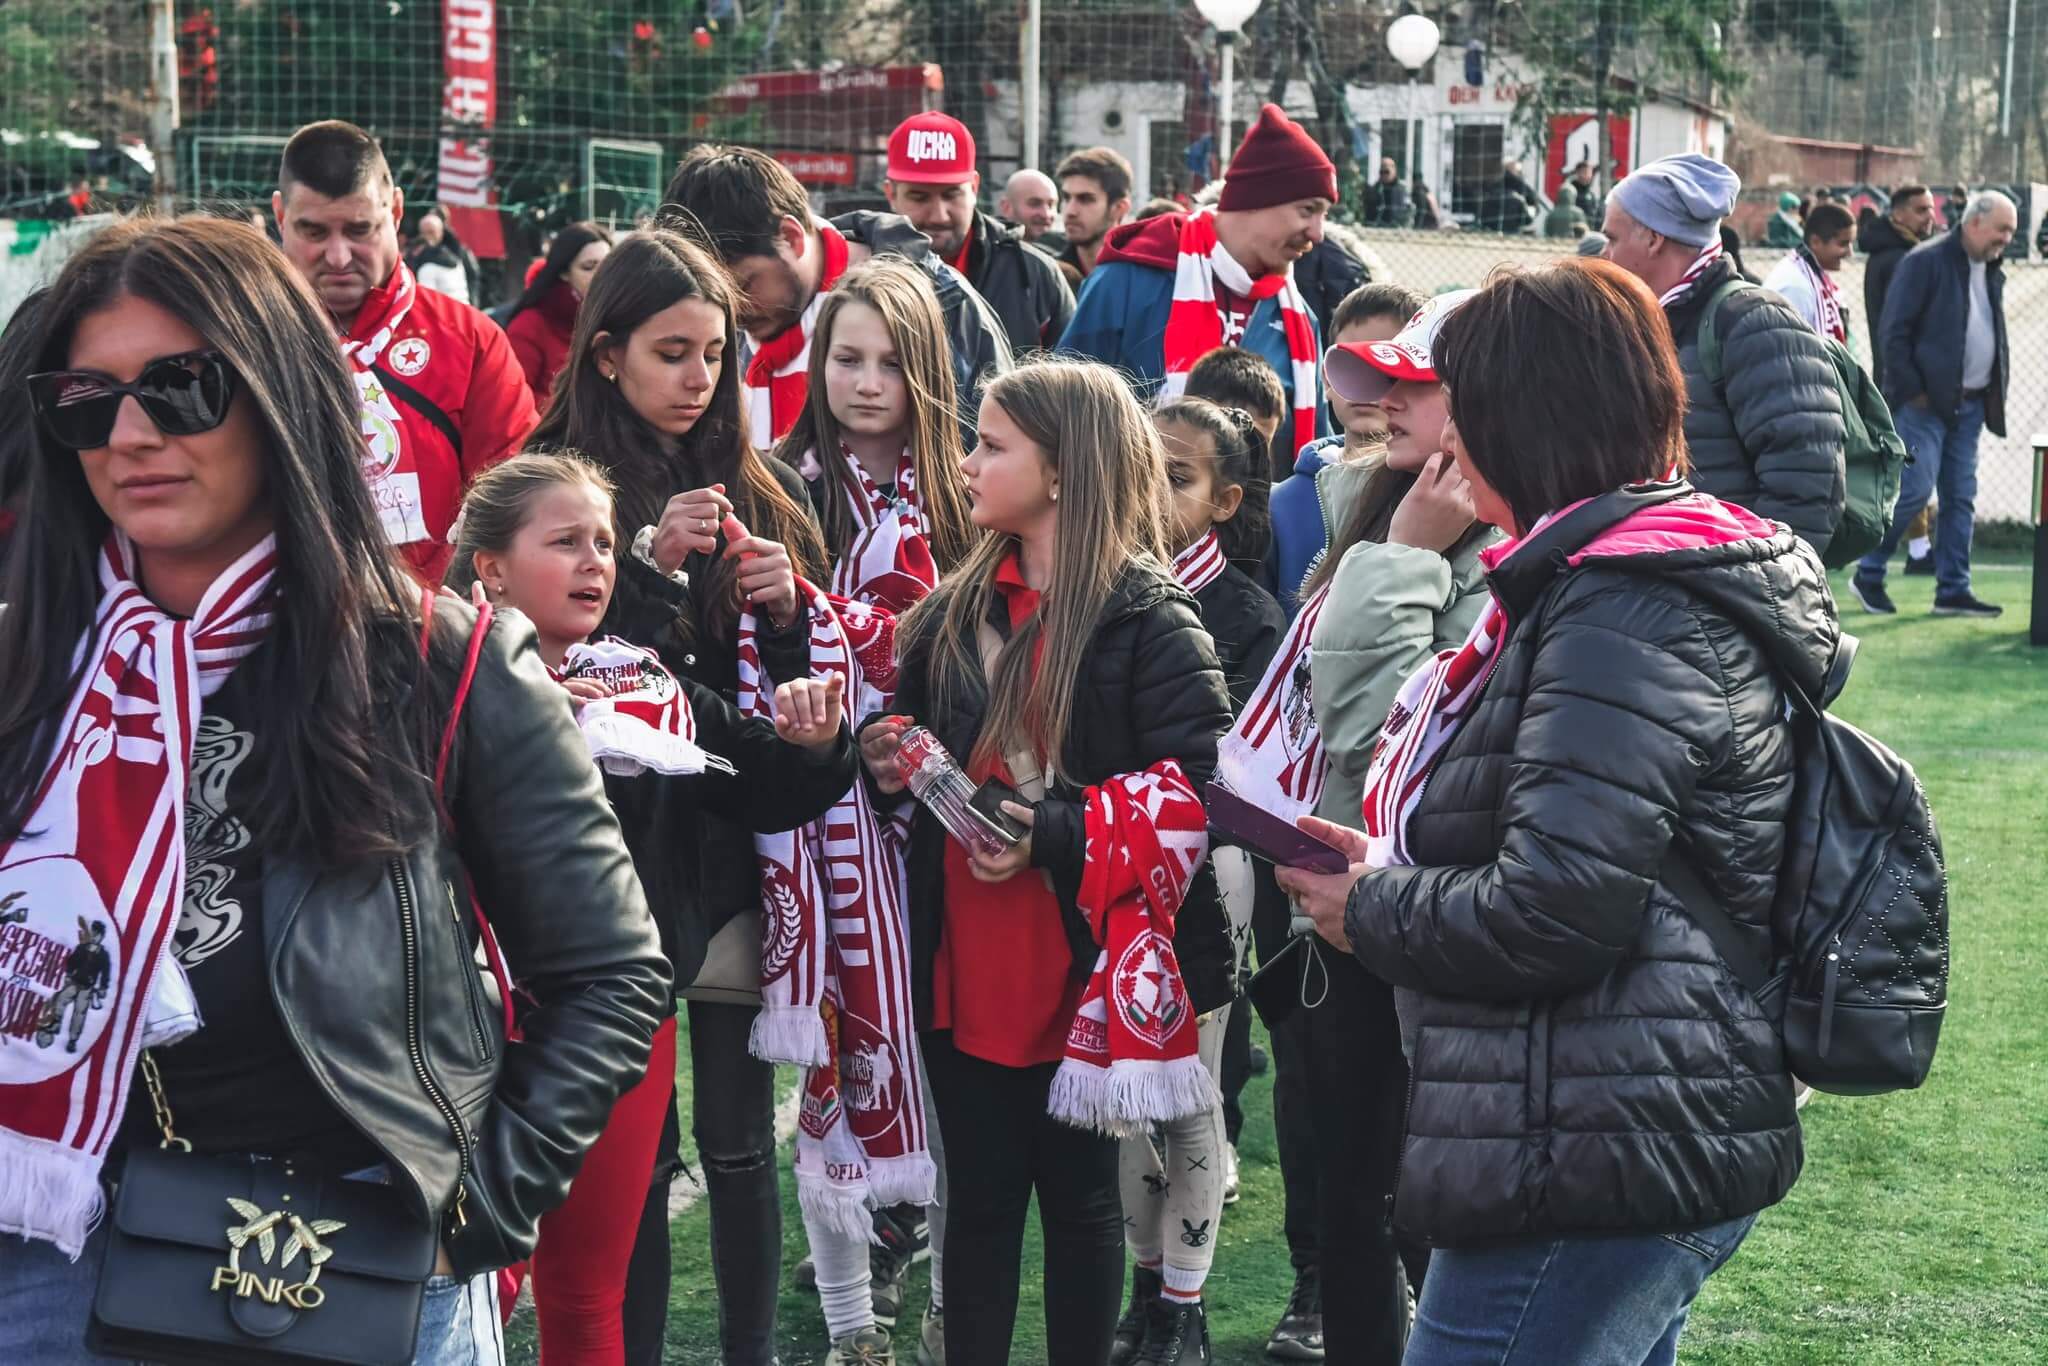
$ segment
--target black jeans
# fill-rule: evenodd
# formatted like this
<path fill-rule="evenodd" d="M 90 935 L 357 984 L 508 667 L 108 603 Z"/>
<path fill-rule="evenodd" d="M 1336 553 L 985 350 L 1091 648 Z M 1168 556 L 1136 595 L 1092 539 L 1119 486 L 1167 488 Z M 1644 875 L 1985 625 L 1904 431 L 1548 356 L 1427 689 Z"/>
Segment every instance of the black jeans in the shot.
<path fill-rule="evenodd" d="M 774 1122 L 774 1067 L 751 1056 L 747 1046 L 755 1009 L 750 1006 L 688 1002 L 694 1134 L 710 1210 L 713 1270 L 718 1293 L 721 1357 L 726 1366 L 765 1366 L 774 1361 L 782 1234 Z M 628 1274 L 624 1316 L 630 1366 L 655 1366 L 660 1360 L 670 1282 L 667 1206 L 676 1137 L 673 1122 L 663 1144 Z"/>
<path fill-rule="evenodd" d="M 923 1055 L 943 1134 L 948 1186 L 945 1338 L 948 1361 L 976 1366 L 1001 1366 L 1008 1361 L 1016 1316 L 1024 1224 L 1032 1193 L 1037 1194 L 1044 1246 L 1043 1284 L 1048 1366 L 1101 1366 L 1110 1352 L 1122 1294 L 1124 1241 L 1116 1142 L 1051 1119 L 1045 1108 L 1056 1063 L 1017 1069 L 968 1056 L 954 1048 L 950 1031 L 922 1035 Z"/>
<path fill-rule="evenodd" d="M 1298 1272 L 1319 1265 L 1322 1220 L 1321 1183 L 1312 1110 L 1312 1090 L 1308 1069 L 1308 1011 L 1298 1008 L 1269 1032 L 1274 1082 L 1273 1098 L 1276 1147 L 1283 1185 L 1283 1229 L 1293 1268 Z M 1261 864 L 1252 928 L 1260 964 L 1273 960 L 1289 941 L 1290 910 L 1286 896 L 1272 882 L 1270 870 Z M 1240 1000 L 1231 1022 L 1233 1029 L 1240 1014 L 1248 1022 L 1253 1011 L 1248 1000 Z"/>
<path fill-rule="evenodd" d="M 1322 1226 L 1320 1239 L 1327 1359 L 1366 1366 L 1396 1366 L 1404 1350 L 1407 1322 L 1406 1275 L 1391 1224 L 1390 1203 L 1404 1128 L 1407 1076 L 1391 989 L 1370 974 L 1352 957 L 1318 940 L 1313 943 L 1328 971 L 1328 992 L 1313 1010 L 1301 1011 L 1320 1186 Z"/>

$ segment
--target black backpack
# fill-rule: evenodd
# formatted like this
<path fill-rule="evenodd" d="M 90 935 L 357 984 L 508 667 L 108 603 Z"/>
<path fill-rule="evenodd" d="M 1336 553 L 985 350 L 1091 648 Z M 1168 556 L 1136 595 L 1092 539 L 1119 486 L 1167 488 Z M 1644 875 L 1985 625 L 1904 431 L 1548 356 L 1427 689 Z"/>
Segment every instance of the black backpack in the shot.
<path fill-rule="evenodd" d="M 1949 962 L 1947 883 L 1940 836 L 1913 767 L 1885 745 L 1825 710 L 1823 704 L 1780 675 L 1791 699 L 1797 754 L 1793 803 L 1786 820 L 1786 847 L 1773 908 L 1773 963 L 1760 963 L 1684 854 L 1675 848 L 1663 877 L 1738 977 L 1780 1025 L 1792 1074 L 1817 1090 L 1844 1095 L 1870 1095 L 1918 1087 L 1928 1074 L 1945 1010 Z M 1854 657 L 1855 639 L 1845 634 L 1826 696 L 1836 695 Z"/>

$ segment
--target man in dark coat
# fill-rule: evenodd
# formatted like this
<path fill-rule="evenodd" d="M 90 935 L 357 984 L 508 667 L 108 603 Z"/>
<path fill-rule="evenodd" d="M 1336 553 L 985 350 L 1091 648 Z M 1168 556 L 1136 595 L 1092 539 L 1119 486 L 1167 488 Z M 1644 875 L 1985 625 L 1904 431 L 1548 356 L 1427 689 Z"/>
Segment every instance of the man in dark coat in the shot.
<path fill-rule="evenodd" d="M 1863 286 L 1866 320 L 1871 331 L 1872 377 L 1882 388 L 1884 377 L 1884 356 L 1876 334 L 1883 317 L 1886 298 L 1894 272 L 1907 253 L 1926 239 L 1933 227 L 1934 209 L 1929 188 L 1921 185 L 1905 185 L 1893 190 L 1888 215 L 1871 220 L 1860 229 L 1856 246 L 1867 255 Z"/>
<path fill-rule="evenodd" d="M 1983 191 L 1970 198 L 1957 228 L 1908 252 L 1893 274 L 1878 335 L 1886 372 L 1882 390 L 1913 460 L 1906 465 L 1892 528 L 1883 543 L 1860 561 L 1850 590 L 1868 611 L 1889 615 L 1896 610 L 1884 588 L 1887 562 L 1907 528 L 1934 491 L 1939 495 L 1935 542 L 1935 614 L 1995 617 L 2002 611 L 1971 592 L 1970 561 L 1979 437 L 1984 429 L 2006 436 L 2005 403 L 2011 361 L 2003 305 L 2002 256 L 2018 228 L 2017 206 L 1998 191 Z"/>
<path fill-rule="evenodd" d="M 1654 160 L 1617 184 L 1608 198 L 1603 229 L 1609 240 L 1607 257 L 1640 277 L 1665 306 L 1688 389 L 1685 433 L 1695 486 L 1791 527 L 1817 551 L 1825 551 L 1844 504 L 1844 418 L 1833 366 L 1823 340 L 1779 296 L 1760 289 L 1739 289 L 1719 302 L 1716 329 L 1722 351 L 1719 383 L 1707 377 L 1699 358 L 1698 336 L 1705 303 L 1723 283 L 1736 277 L 1735 266 L 1720 249 L 1719 227 L 1738 195 L 1741 181 L 1728 167 L 1696 153 Z"/>
<path fill-rule="evenodd" d="M 906 118 L 890 136 L 884 192 L 892 209 L 929 237 L 938 256 L 959 271 L 998 314 L 1013 349 L 1020 354 L 1057 344 L 1074 310 L 1074 297 L 1052 256 L 1026 243 L 1023 232 L 975 208 L 980 183 L 973 135 L 957 118 L 931 111 Z"/>

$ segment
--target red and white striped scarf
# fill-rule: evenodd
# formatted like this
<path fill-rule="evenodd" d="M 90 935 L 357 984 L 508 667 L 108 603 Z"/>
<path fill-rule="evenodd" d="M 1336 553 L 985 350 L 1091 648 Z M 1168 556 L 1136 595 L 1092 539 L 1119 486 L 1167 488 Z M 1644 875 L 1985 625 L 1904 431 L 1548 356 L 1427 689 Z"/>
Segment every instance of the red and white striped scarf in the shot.
<path fill-rule="evenodd" d="M 1221 550 L 1219 537 L 1213 527 L 1194 543 L 1174 557 L 1172 567 L 1175 577 L 1191 595 L 1196 595 L 1220 577 L 1228 566 L 1228 560 Z"/>
<path fill-rule="evenodd" d="M 619 776 L 633 776 L 650 771 L 668 775 L 696 775 L 712 769 L 727 773 L 735 772 L 729 760 L 708 753 L 696 743 L 696 727 L 688 696 L 654 652 L 610 636 L 595 642 L 570 645 L 560 670 L 549 670 L 556 679 L 581 678 L 602 682 L 613 690 L 608 697 L 583 701 L 575 717 L 593 757 L 606 772 Z"/>
<path fill-rule="evenodd" d="M 203 703 L 267 636 L 274 605 L 275 541 L 268 536 L 214 579 L 189 621 L 165 614 L 137 587 L 134 546 L 114 531 L 99 556 L 100 599 L 91 631 L 76 649 L 81 672 L 22 835 L 0 849 L 0 1231 L 48 1240 L 74 1260 L 104 1207 L 98 1172 L 120 1124 L 141 1049 L 189 1033 L 197 1022 L 169 946 L 181 910 L 185 867 L 184 815 L 192 751 Z M 167 993 L 177 998 L 182 1025 L 164 1028 Z"/>
<path fill-rule="evenodd" d="M 813 223 L 823 254 L 820 284 L 795 324 L 755 348 L 741 378 L 741 400 L 747 417 L 751 442 L 757 450 L 766 451 L 795 424 L 808 395 L 808 370 L 811 339 L 825 296 L 847 268 L 848 250 L 844 237 L 827 223 Z"/>
<path fill-rule="evenodd" d="M 1206 209 L 1189 216 L 1182 226 L 1171 303 L 1163 339 L 1165 378 L 1159 395 L 1162 401 L 1183 395 L 1189 372 L 1202 356 L 1227 343 L 1217 290 L 1219 286 L 1255 307 L 1259 301 L 1277 297 L 1290 361 L 1290 389 L 1294 405 L 1293 430 L 1297 443 L 1314 437 L 1319 391 L 1317 377 L 1318 353 L 1315 326 L 1290 269 L 1254 280 L 1216 238 L 1213 211 Z"/>
<path fill-rule="evenodd" d="M 1174 921 L 1196 871 L 1209 855 L 1205 810 L 1179 762 L 1168 759 L 1137 773 L 1120 774 L 1084 792 L 1085 863 L 1077 900 L 1101 949 L 1066 1040 L 1065 1055 L 1051 1085 L 1047 1111 L 1068 1124 L 1117 1137 L 1140 1137 L 1155 1124 L 1206 1111 L 1214 1102 L 1214 1084 L 1197 1054 L 1197 1021 L 1173 948 Z"/>
<path fill-rule="evenodd" d="M 1803 245 L 1791 258 L 1806 277 L 1816 297 L 1821 334 L 1844 344 L 1847 342 L 1847 330 L 1836 282 L 1828 272 L 1822 269 Z"/>
<path fill-rule="evenodd" d="M 869 1209 L 902 1202 L 930 1203 L 936 1175 L 925 1135 L 921 1072 L 915 1042 L 906 916 L 901 904 L 903 849 L 874 809 L 864 784 L 856 783 L 825 816 L 795 831 L 754 838 L 763 888 L 762 1002 L 749 1043 L 756 1057 L 806 1066 L 797 1143 L 798 1197 L 808 1212 L 852 1236 L 869 1236 Z M 811 632 L 811 678 L 841 675 L 847 723 L 885 709 L 894 687 L 894 617 L 860 602 L 827 595 L 799 578 L 798 592 Z M 750 612 L 739 621 L 739 708 L 750 715 L 772 718 L 774 682 L 762 673 L 756 617 Z"/>
<path fill-rule="evenodd" d="M 936 587 L 939 574 L 929 542 L 930 527 L 919 496 L 913 454 L 906 448 L 898 458 L 893 496 L 876 484 L 857 457 L 842 447 L 841 457 L 855 484 L 852 490 L 819 463 L 815 451 L 806 451 L 798 470 L 807 481 L 823 478 L 831 489 L 843 490 L 858 532 L 833 569 L 831 592 L 841 597 L 871 604 L 894 615 L 901 615 Z"/>
<path fill-rule="evenodd" d="M 1291 824 L 1301 815 L 1313 813 L 1327 780 L 1329 762 L 1312 702 L 1311 637 L 1329 593 L 1327 585 L 1305 601 L 1231 731 L 1219 744 L 1217 776 L 1234 794 Z"/>
<path fill-rule="evenodd" d="M 1706 245 L 1678 281 L 1660 296 L 1659 305 L 1667 309 L 1686 296 L 1697 282 L 1725 253 L 1719 238 Z"/>

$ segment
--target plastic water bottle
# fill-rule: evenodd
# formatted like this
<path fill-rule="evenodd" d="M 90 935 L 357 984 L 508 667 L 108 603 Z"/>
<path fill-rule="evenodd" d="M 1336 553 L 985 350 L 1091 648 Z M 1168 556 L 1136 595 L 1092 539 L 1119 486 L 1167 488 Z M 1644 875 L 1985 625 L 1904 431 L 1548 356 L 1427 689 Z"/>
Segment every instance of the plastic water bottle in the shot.
<path fill-rule="evenodd" d="M 901 776 L 915 798 L 936 815 L 945 829 L 968 850 L 993 857 L 1003 854 L 1012 844 L 970 803 L 976 787 L 931 730 L 917 725 L 900 737 L 897 761 Z"/>

